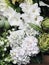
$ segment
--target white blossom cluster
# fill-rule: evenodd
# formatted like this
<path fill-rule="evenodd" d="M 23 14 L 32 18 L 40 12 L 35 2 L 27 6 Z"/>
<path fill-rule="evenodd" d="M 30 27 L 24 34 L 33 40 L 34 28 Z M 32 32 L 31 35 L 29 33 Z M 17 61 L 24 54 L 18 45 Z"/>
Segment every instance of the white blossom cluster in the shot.
<path fill-rule="evenodd" d="M 20 6 L 21 7 L 23 12 L 25 13 L 21 15 L 21 16 L 25 23 L 31 23 L 35 24 L 39 26 L 41 25 L 41 21 L 44 19 L 42 18 L 44 17 L 40 16 L 40 11 L 41 13 L 39 6 L 38 8 L 38 4 L 36 3 L 32 5 L 30 5 L 26 3 L 21 3 Z"/>
<path fill-rule="evenodd" d="M 9 43 L 10 41 L 10 45 L 12 49 L 11 51 L 10 49 L 10 52 L 11 58 L 14 64 L 17 64 L 15 63 L 20 64 L 26 64 L 30 62 L 30 56 L 34 56 L 39 53 L 39 47 L 37 46 L 38 42 L 37 38 L 36 38 L 33 36 L 28 36 L 24 33 L 26 32 L 22 30 L 18 30 L 18 31 L 11 32 L 9 38 L 8 36 Z"/>
<path fill-rule="evenodd" d="M 3 5 L 4 6 L 1 8 L 0 8 L 0 11 L 4 13 L 1 13 L 6 17 L 7 17 L 9 22 L 11 26 L 17 26 L 15 25 L 19 26 L 23 26 L 21 25 L 25 26 L 22 24 L 28 23 L 32 23 L 40 26 L 41 22 L 43 19 L 42 15 L 41 17 L 40 15 L 40 11 L 41 13 L 39 6 L 38 8 L 38 4 L 37 3 L 33 4 L 30 4 L 30 5 L 26 3 L 21 3 L 20 6 L 21 7 L 23 12 L 25 12 L 23 14 L 17 13 L 12 7 L 8 6 L 7 5 L 4 1 L 6 0 L 2 0 L 0 3 L 0 7 Z M 21 19 L 22 17 L 23 21 Z M 3 8 L 5 9 L 1 9 Z M 13 21 L 14 21 L 14 22 L 13 23 Z M 21 22 L 21 23 L 20 24 L 20 22 Z"/>
<path fill-rule="evenodd" d="M 1 8 L 0 10 L 2 13 L 2 15 L 8 18 L 8 21 L 11 26 L 15 26 L 15 27 L 19 26 L 19 30 L 14 31 L 10 32 L 10 36 L 6 37 L 8 38 L 11 49 L 10 52 L 11 59 L 15 65 L 16 63 L 20 65 L 21 64 L 25 64 L 29 63 L 30 59 L 30 56 L 34 56 L 39 53 L 38 41 L 36 37 L 34 36 L 39 33 L 38 32 L 38 31 L 35 30 L 29 26 L 29 22 L 30 23 L 40 26 L 41 24 L 41 20 L 42 22 L 43 18 L 44 17 L 40 16 L 40 8 L 39 8 L 37 3 L 33 4 L 23 3 L 20 4 L 20 6 L 22 9 L 23 12 L 25 12 L 21 14 L 16 12 L 12 7 L 6 5 L 5 7 L 4 4 L 6 3 L 3 3 L 3 7 L 4 5 L 3 9 Z M 0 6 L 1 7 L 1 3 Z"/>

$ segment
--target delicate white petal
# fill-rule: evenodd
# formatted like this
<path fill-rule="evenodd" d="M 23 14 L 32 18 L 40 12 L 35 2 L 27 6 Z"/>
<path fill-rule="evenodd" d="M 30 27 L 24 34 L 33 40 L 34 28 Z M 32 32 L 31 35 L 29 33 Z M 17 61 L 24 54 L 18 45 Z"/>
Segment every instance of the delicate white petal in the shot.
<path fill-rule="evenodd" d="M 39 2 L 40 6 L 45 6 L 49 7 L 49 5 L 46 4 L 42 1 Z"/>

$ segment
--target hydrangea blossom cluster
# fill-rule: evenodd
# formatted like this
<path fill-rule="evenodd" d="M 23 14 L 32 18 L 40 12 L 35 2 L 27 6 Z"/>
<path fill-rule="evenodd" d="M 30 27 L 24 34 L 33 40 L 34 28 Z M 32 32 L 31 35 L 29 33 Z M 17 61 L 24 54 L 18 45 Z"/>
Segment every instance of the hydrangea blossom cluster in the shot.
<path fill-rule="evenodd" d="M 15 63 L 20 64 L 25 64 L 29 63 L 30 59 L 30 56 L 34 56 L 39 53 L 39 47 L 37 45 L 38 41 L 37 38 L 36 38 L 33 36 L 28 36 L 24 33 L 26 32 L 22 30 L 18 30 L 18 31 L 11 32 L 9 38 L 8 36 L 9 43 L 10 41 L 10 45 L 12 49 L 11 51 L 10 49 L 10 52 L 11 58 L 14 64 L 17 64 Z"/>
<path fill-rule="evenodd" d="M 23 13 L 21 14 L 16 12 L 12 7 L 8 6 L 7 7 L 7 3 L 6 5 L 4 1 L 4 4 L 1 0 L 1 3 L 3 3 L 3 9 L 1 7 L 0 12 L 1 11 L 3 16 L 7 18 L 10 25 L 15 27 L 19 26 L 19 30 L 15 30 L 10 32 L 10 36 L 6 37 L 8 38 L 11 49 L 10 52 L 11 59 L 15 65 L 16 63 L 20 65 L 21 64 L 25 64 L 29 63 L 30 59 L 30 56 L 34 56 L 39 53 L 39 48 L 37 44 L 38 44 L 38 39 L 34 36 L 39 33 L 39 32 L 30 27 L 29 23 L 30 23 L 40 26 L 41 24 L 41 20 L 42 22 L 43 18 L 44 17 L 40 16 L 40 8 L 39 8 L 37 3 L 33 4 L 34 5 L 26 3 L 21 3 L 20 6 L 22 9 Z M 0 3 L 0 7 L 2 6 Z"/>

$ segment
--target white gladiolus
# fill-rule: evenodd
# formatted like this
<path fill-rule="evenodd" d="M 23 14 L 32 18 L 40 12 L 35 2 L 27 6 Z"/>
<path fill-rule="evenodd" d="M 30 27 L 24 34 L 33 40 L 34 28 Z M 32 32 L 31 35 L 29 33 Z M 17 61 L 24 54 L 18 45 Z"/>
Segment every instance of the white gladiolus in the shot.
<path fill-rule="evenodd" d="M 36 15 L 41 14 L 40 13 L 40 8 L 39 8 L 37 3 L 36 3 L 32 5 L 30 5 L 26 3 L 21 3 L 20 6 L 21 7 L 23 12 L 26 13 L 31 13 L 35 14 L 36 12 Z M 37 13 L 38 13 L 39 14 L 37 14 Z"/>
<path fill-rule="evenodd" d="M 7 7 L 3 14 L 5 16 L 9 18 L 15 15 L 16 14 L 16 10 L 15 12 L 14 9 L 9 6 L 8 5 L 8 9 Z"/>
<path fill-rule="evenodd" d="M 20 6 L 21 7 L 23 12 L 25 13 L 21 15 L 21 17 L 24 21 L 26 23 L 31 23 L 35 24 L 39 26 L 41 25 L 41 21 L 43 21 L 43 17 L 41 16 L 40 15 L 40 11 L 41 13 L 39 6 L 38 8 L 38 4 L 36 3 L 32 5 L 29 5 L 25 3 L 21 3 Z"/>
<path fill-rule="evenodd" d="M 3 16 L 7 17 L 8 19 L 9 24 L 12 26 L 21 26 L 23 23 L 21 19 L 20 18 L 20 13 L 17 13 L 13 8 L 9 7 L 8 8 L 7 7 L 3 13 Z"/>

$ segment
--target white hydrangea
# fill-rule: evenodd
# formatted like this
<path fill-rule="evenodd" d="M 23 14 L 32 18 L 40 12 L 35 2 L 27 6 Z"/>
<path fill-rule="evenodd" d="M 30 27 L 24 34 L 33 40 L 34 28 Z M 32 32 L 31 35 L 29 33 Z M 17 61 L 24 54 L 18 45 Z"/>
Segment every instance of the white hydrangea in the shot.
<path fill-rule="evenodd" d="M 13 48 L 17 47 L 15 46 L 20 46 L 21 45 L 24 38 L 28 36 L 33 36 L 31 35 L 35 36 L 35 35 L 40 33 L 36 32 L 34 29 L 27 27 L 29 28 L 24 28 L 23 30 L 19 30 L 11 32 L 10 31 L 10 35 L 11 36 L 7 37 L 10 43 L 10 46 Z"/>
<path fill-rule="evenodd" d="M 38 54 L 39 53 L 39 49 L 37 45 L 38 41 L 34 36 L 27 36 L 24 40 L 22 44 L 22 48 L 26 50 L 26 54 L 30 56 L 32 55 L 33 57 L 34 54 Z"/>
<path fill-rule="evenodd" d="M 39 47 L 37 46 L 38 40 L 33 36 L 26 35 L 25 31 L 23 30 L 19 30 L 17 31 L 11 32 L 9 37 L 8 35 L 8 39 L 10 43 L 10 46 L 12 50 L 10 50 L 11 59 L 15 65 L 16 63 L 19 64 L 25 64 L 29 63 L 30 59 L 30 56 L 33 56 L 39 53 Z"/>
<path fill-rule="evenodd" d="M 16 64 L 16 63 L 20 65 L 21 64 L 25 64 L 29 63 L 30 59 L 29 55 L 30 56 L 33 56 L 39 53 L 39 49 L 37 45 L 38 41 L 35 37 L 31 36 L 27 37 L 23 40 L 23 41 L 21 46 L 16 46 L 18 47 L 14 48 L 11 50 L 10 51 L 11 58 L 14 64 Z"/>
<path fill-rule="evenodd" d="M 10 51 L 11 59 L 12 59 L 14 64 L 16 64 L 16 63 L 20 65 L 22 64 L 26 64 L 29 63 L 30 59 L 26 54 L 25 50 L 22 49 L 24 48 L 18 47 L 15 48 L 11 50 Z"/>

